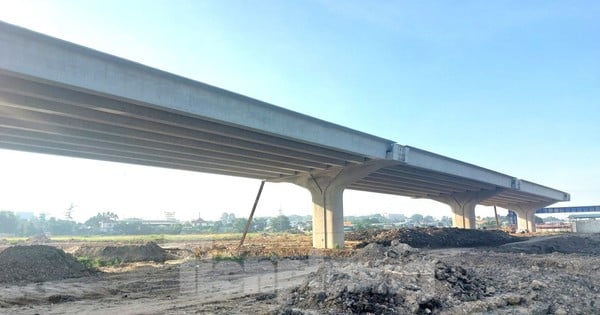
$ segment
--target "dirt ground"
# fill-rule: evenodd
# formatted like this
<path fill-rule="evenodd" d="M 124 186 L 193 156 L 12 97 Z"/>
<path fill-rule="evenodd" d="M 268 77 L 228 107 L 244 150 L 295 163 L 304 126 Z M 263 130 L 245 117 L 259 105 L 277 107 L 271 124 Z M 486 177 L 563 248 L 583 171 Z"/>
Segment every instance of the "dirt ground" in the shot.
<path fill-rule="evenodd" d="M 264 236 L 251 239 L 242 249 L 236 250 L 238 240 L 167 243 L 160 244 L 160 251 L 150 244 L 150 249 L 136 249 L 138 253 L 148 253 L 147 261 L 128 262 L 99 268 L 101 272 L 64 274 L 62 278 L 45 281 L 26 279 L 17 283 L 0 279 L 0 314 L 314 314 L 472 314 L 600 314 L 600 234 L 585 235 L 569 234 L 546 237 L 517 238 L 494 231 L 469 231 L 450 229 L 416 229 L 379 232 L 368 235 L 351 234 L 345 249 L 325 251 L 311 250 L 311 237 L 304 235 Z M 53 246 L 62 258 L 61 249 L 69 253 L 85 252 L 89 255 L 121 252 L 111 244 L 54 243 L 50 241 L 45 244 Z M 169 260 L 162 262 L 151 261 L 157 253 Z M 0 267 L 9 263 L 1 259 L 8 249 L 0 253 Z M 80 266 L 71 265 L 69 270 L 80 270 Z M 23 268 L 30 265 L 21 261 Z M 44 254 L 50 255 L 45 247 Z"/>

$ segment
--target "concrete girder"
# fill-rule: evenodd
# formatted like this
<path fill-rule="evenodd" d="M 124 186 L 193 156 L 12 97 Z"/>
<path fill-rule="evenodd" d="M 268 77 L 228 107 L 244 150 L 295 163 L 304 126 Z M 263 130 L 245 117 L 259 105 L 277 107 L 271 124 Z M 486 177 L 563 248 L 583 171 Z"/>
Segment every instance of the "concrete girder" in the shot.
<path fill-rule="evenodd" d="M 407 178 L 404 180 L 391 180 L 387 178 L 371 175 L 360 181 L 361 184 L 377 183 L 378 184 L 387 185 L 391 187 L 397 187 L 405 189 L 412 189 L 416 191 L 423 192 L 436 195 L 441 194 L 448 194 L 479 190 L 485 189 L 480 187 L 468 189 L 459 185 L 455 186 L 440 184 L 436 181 L 433 181 L 429 183 L 420 181 L 412 178 Z"/>
<path fill-rule="evenodd" d="M 366 179 L 373 178 L 384 178 L 396 182 L 402 183 L 407 181 L 424 184 L 428 185 L 433 182 L 438 186 L 456 188 L 464 190 L 491 189 L 494 187 L 490 185 L 480 184 L 481 185 L 473 184 L 464 184 L 457 180 L 455 181 L 451 181 L 438 178 L 419 175 L 418 172 L 402 174 L 394 174 L 387 172 L 383 172 L 387 170 L 381 170 L 367 177 Z"/>
<path fill-rule="evenodd" d="M 438 186 L 433 183 L 431 186 L 415 184 L 411 182 L 404 182 L 392 183 L 382 180 L 378 181 L 370 177 L 360 180 L 359 184 L 366 186 L 379 187 L 387 188 L 392 189 L 396 188 L 407 189 L 411 189 L 415 191 L 423 192 L 433 194 L 437 194 L 452 193 L 457 192 L 463 190 L 453 189 Z"/>
<path fill-rule="evenodd" d="M 242 162 L 239 157 L 223 154 L 219 154 L 195 148 L 185 148 L 159 143 L 155 143 L 145 144 L 143 140 L 137 140 L 131 143 L 124 143 L 120 137 L 115 141 L 106 141 L 100 137 L 95 138 L 90 136 L 86 137 L 75 137 L 62 134 L 45 133 L 43 132 L 8 128 L 4 127 L 0 124 L 0 139 L 23 139 L 19 143 L 24 143 L 28 142 L 33 143 L 42 141 L 48 144 L 53 144 L 59 147 L 62 145 L 75 145 L 83 147 L 112 149 L 120 151 L 124 154 L 135 153 L 142 153 L 170 160 L 172 158 L 186 160 L 189 162 L 212 162 L 221 165 L 226 164 L 235 165 L 240 162 L 258 167 L 265 168 L 281 172 L 282 174 L 300 172 L 309 172 L 314 168 L 298 166 L 277 161 L 268 161 L 269 167 L 265 166 L 265 161 L 251 156 L 245 156 Z"/>
<path fill-rule="evenodd" d="M 195 166 L 178 164 L 167 161 L 158 161 L 138 158 L 125 156 L 104 155 L 86 152 L 76 152 L 58 148 L 35 147 L 27 145 L 0 142 L 0 148 L 12 150 L 25 151 L 46 154 L 80 158 L 131 164 L 182 170 L 223 175 L 256 179 L 265 179 L 273 175 L 255 171 L 239 170 L 228 168 L 211 168 L 203 166 Z"/>
<path fill-rule="evenodd" d="M 247 130 L 238 127 L 228 126 L 207 120 L 198 125 L 197 119 L 176 113 L 162 111 L 152 108 L 150 104 L 139 105 L 119 100 L 44 84 L 13 77 L 0 76 L 0 91 L 11 93 L 27 90 L 27 96 L 34 97 L 49 102 L 55 102 L 112 113 L 124 114 L 130 117 L 182 127 L 243 140 L 251 140 L 258 143 L 272 145 L 283 148 L 292 148 L 297 151 L 326 157 L 355 162 L 364 162 L 363 157 L 342 152 L 323 148 L 315 150 L 314 146 L 277 137 Z M 25 94 L 20 93 L 23 97 Z"/>
<path fill-rule="evenodd" d="M 371 173 L 381 168 L 398 163 L 397 161 L 385 160 L 372 160 L 361 164 L 355 164 L 342 167 L 332 167 L 328 170 L 320 171 L 272 180 L 274 182 L 289 182 L 305 188 L 311 193 L 313 205 L 313 247 L 318 248 L 344 248 L 343 213 L 343 193 L 346 187 L 354 182 L 367 176 Z"/>
<path fill-rule="evenodd" d="M 456 178 L 470 178 L 479 182 L 485 183 L 494 187 L 507 188 L 512 188 L 515 183 L 515 178 L 504 174 L 467 163 L 446 157 L 434 153 L 408 146 L 402 146 L 398 144 L 394 144 L 390 153 L 394 159 L 403 161 L 408 166 L 446 175 L 449 175 Z"/>
<path fill-rule="evenodd" d="M 504 190 L 503 188 L 498 188 L 495 190 L 469 191 L 470 192 L 458 193 L 448 195 L 430 196 L 429 198 L 439 202 L 444 203 L 450 206 L 453 213 L 453 226 L 459 228 L 472 229 L 476 228 L 475 207 L 478 204 L 482 201 Z"/>
<path fill-rule="evenodd" d="M 197 157 L 175 152 L 171 152 L 167 154 L 163 151 L 145 148 L 138 148 L 134 150 L 126 146 L 122 146 L 114 144 L 107 146 L 97 142 L 91 141 L 72 141 L 66 142 L 59 139 L 48 137 L 42 137 L 30 138 L 18 136 L 18 137 L 0 134 L 0 143 L 12 143 L 16 144 L 25 143 L 33 147 L 48 148 L 58 148 L 69 151 L 93 153 L 116 156 L 125 156 L 148 159 L 150 161 L 168 161 L 177 164 L 193 166 L 200 166 L 220 168 L 225 164 L 222 160 L 206 157 L 200 159 Z M 226 163 L 228 168 L 235 169 L 253 171 L 258 171 L 267 174 L 272 174 L 268 177 L 273 177 L 283 175 L 292 175 L 296 173 L 290 170 L 273 167 L 268 167 L 263 164 L 249 163 L 246 161 L 230 161 Z"/>
<path fill-rule="evenodd" d="M 496 205 L 508 209 L 512 209 L 514 205 L 529 204 L 551 204 L 557 202 L 557 200 L 540 196 L 538 196 L 523 192 L 519 190 L 515 191 L 511 190 L 506 190 L 501 193 L 497 195 L 485 200 L 482 204 L 489 206 Z"/>
<path fill-rule="evenodd" d="M 567 193 L 551 188 L 537 184 L 524 180 L 519 180 L 518 185 L 519 191 L 530 194 L 533 196 L 537 195 L 540 196 L 545 196 L 549 199 L 561 201 L 569 201 L 571 196 Z"/>
<path fill-rule="evenodd" d="M 443 183 L 448 184 L 454 187 L 458 185 L 459 186 L 467 188 L 467 190 L 490 189 L 496 189 L 494 185 L 470 179 L 463 178 L 452 175 L 431 172 L 423 169 L 413 168 L 403 165 L 400 165 L 380 170 L 375 174 L 384 174 L 392 176 L 418 178 L 427 182 L 435 181 L 437 183 Z"/>
<path fill-rule="evenodd" d="M 110 127 L 123 128 L 119 134 L 132 133 L 136 131 L 171 136 L 177 135 L 177 139 L 184 139 L 200 141 L 210 144 L 246 150 L 253 152 L 265 152 L 282 157 L 292 156 L 299 159 L 317 163 L 322 163 L 339 166 L 344 165 L 347 161 L 328 157 L 316 156 L 308 153 L 298 152 L 269 145 L 231 138 L 195 130 L 136 119 L 130 117 L 95 111 L 87 110 L 92 112 L 85 116 L 81 113 L 86 109 L 69 109 L 63 108 L 60 112 L 57 106 L 49 110 L 48 103 L 41 102 L 45 107 L 36 108 L 34 101 L 17 103 L 13 100 L 7 102 L 5 97 L 0 94 L 0 102 L 10 110 L 10 114 L 17 115 L 27 121 L 46 122 L 63 126 L 80 126 L 83 130 L 96 129 L 104 130 Z"/>
<path fill-rule="evenodd" d="M 303 168 L 316 169 L 326 169 L 328 165 L 292 158 L 283 159 L 272 154 L 260 152 L 249 152 L 245 150 L 236 148 L 227 148 L 215 144 L 205 143 L 195 140 L 179 138 L 144 132 L 134 131 L 126 132 L 126 129 L 120 129 L 116 127 L 107 127 L 101 130 L 90 124 L 86 125 L 87 129 L 77 124 L 69 126 L 65 126 L 46 122 L 18 120 L 13 118 L 2 117 L 0 113 L 0 125 L 7 130 L 15 130 L 35 132 L 43 134 L 59 135 L 75 139 L 100 141 L 109 144 L 122 144 L 134 147 L 162 149 L 168 152 L 193 152 L 200 157 L 208 156 L 226 160 L 237 161 L 241 158 L 258 160 L 263 164 L 278 166 L 292 170 L 299 171 Z M 119 130 L 125 132 L 120 134 Z"/>
<path fill-rule="evenodd" d="M 428 198 L 427 193 L 417 192 L 413 190 L 409 190 L 398 188 L 391 189 L 380 187 L 375 187 L 358 183 L 350 185 L 348 189 L 377 193 L 384 194 L 397 195 L 416 198 Z"/>

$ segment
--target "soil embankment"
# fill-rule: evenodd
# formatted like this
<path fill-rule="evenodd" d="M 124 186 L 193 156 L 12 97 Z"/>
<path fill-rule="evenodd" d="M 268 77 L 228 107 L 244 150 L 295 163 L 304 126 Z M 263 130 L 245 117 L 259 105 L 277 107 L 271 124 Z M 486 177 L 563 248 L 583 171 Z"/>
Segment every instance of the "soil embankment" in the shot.
<path fill-rule="evenodd" d="M 0 253 L 0 283 L 17 283 L 40 282 L 81 277 L 89 275 L 93 273 L 72 256 L 57 248 L 44 245 L 31 245 L 29 246 L 18 246 L 10 247 Z"/>

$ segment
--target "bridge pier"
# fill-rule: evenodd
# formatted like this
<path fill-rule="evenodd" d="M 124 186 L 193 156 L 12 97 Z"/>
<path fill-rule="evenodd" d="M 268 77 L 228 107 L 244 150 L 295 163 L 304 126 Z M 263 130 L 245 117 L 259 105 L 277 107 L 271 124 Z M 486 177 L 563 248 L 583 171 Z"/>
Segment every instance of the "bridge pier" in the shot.
<path fill-rule="evenodd" d="M 535 214 L 537 210 L 547 206 L 553 203 L 547 202 L 539 203 L 516 204 L 510 208 L 517 214 L 517 231 L 523 231 L 536 232 L 535 221 Z"/>
<path fill-rule="evenodd" d="M 495 190 L 470 191 L 448 195 L 442 195 L 431 197 L 430 198 L 436 201 L 449 205 L 451 208 L 453 215 L 452 219 L 453 227 L 468 229 L 475 229 L 476 227 L 475 206 L 480 202 L 500 192 L 500 190 Z"/>
<path fill-rule="evenodd" d="M 326 191 L 322 191 L 318 188 L 310 187 L 308 189 L 311 193 L 313 205 L 313 247 L 318 248 L 344 248 L 343 206 L 343 196 L 344 188 L 336 186 L 329 186 Z"/>
<path fill-rule="evenodd" d="M 343 193 L 346 187 L 381 168 L 398 163 L 390 160 L 372 160 L 361 164 L 353 164 L 343 167 L 331 167 L 327 170 L 317 171 L 307 174 L 300 174 L 293 176 L 274 180 L 274 182 L 287 182 L 292 183 L 307 189 L 311 193 L 313 205 L 313 247 L 318 248 L 344 248 L 343 205 Z"/>
<path fill-rule="evenodd" d="M 517 213 L 517 231 L 523 231 L 536 232 L 535 221 L 535 211 L 538 209 L 514 209 L 515 213 Z"/>

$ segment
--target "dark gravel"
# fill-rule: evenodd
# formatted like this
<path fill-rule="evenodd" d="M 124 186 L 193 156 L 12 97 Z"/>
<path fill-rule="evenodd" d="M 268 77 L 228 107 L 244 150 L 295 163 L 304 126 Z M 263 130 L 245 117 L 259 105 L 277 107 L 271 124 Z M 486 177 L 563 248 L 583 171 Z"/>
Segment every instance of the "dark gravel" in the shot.
<path fill-rule="evenodd" d="M 524 238 L 512 236 L 505 232 L 496 230 L 481 230 L 450 228 L 416 228 L 410 229 L 402 228 L 404 229 L 380 230 L 370 230 L 350 233 L 346 235 L 346 240 L 356 240 L 363 241 L 355 246 L 360 249 L 370 243 L 375 243 L 387 246 L 394 240 L 407 244 L 415 248 L 451 248 L 474 247 L 491 247 L 524 240 Z"/>
<path fill-rule="evenodd" d="M 533 238 L 522 242 L 504 245 L 494 249 L 494 251 L 509 252 L 532 254 L 546 254 L 550 253 L 577 254 L 600 255 L 600 233 L 594 234 L 581 234 L 563 235 Z"/>

